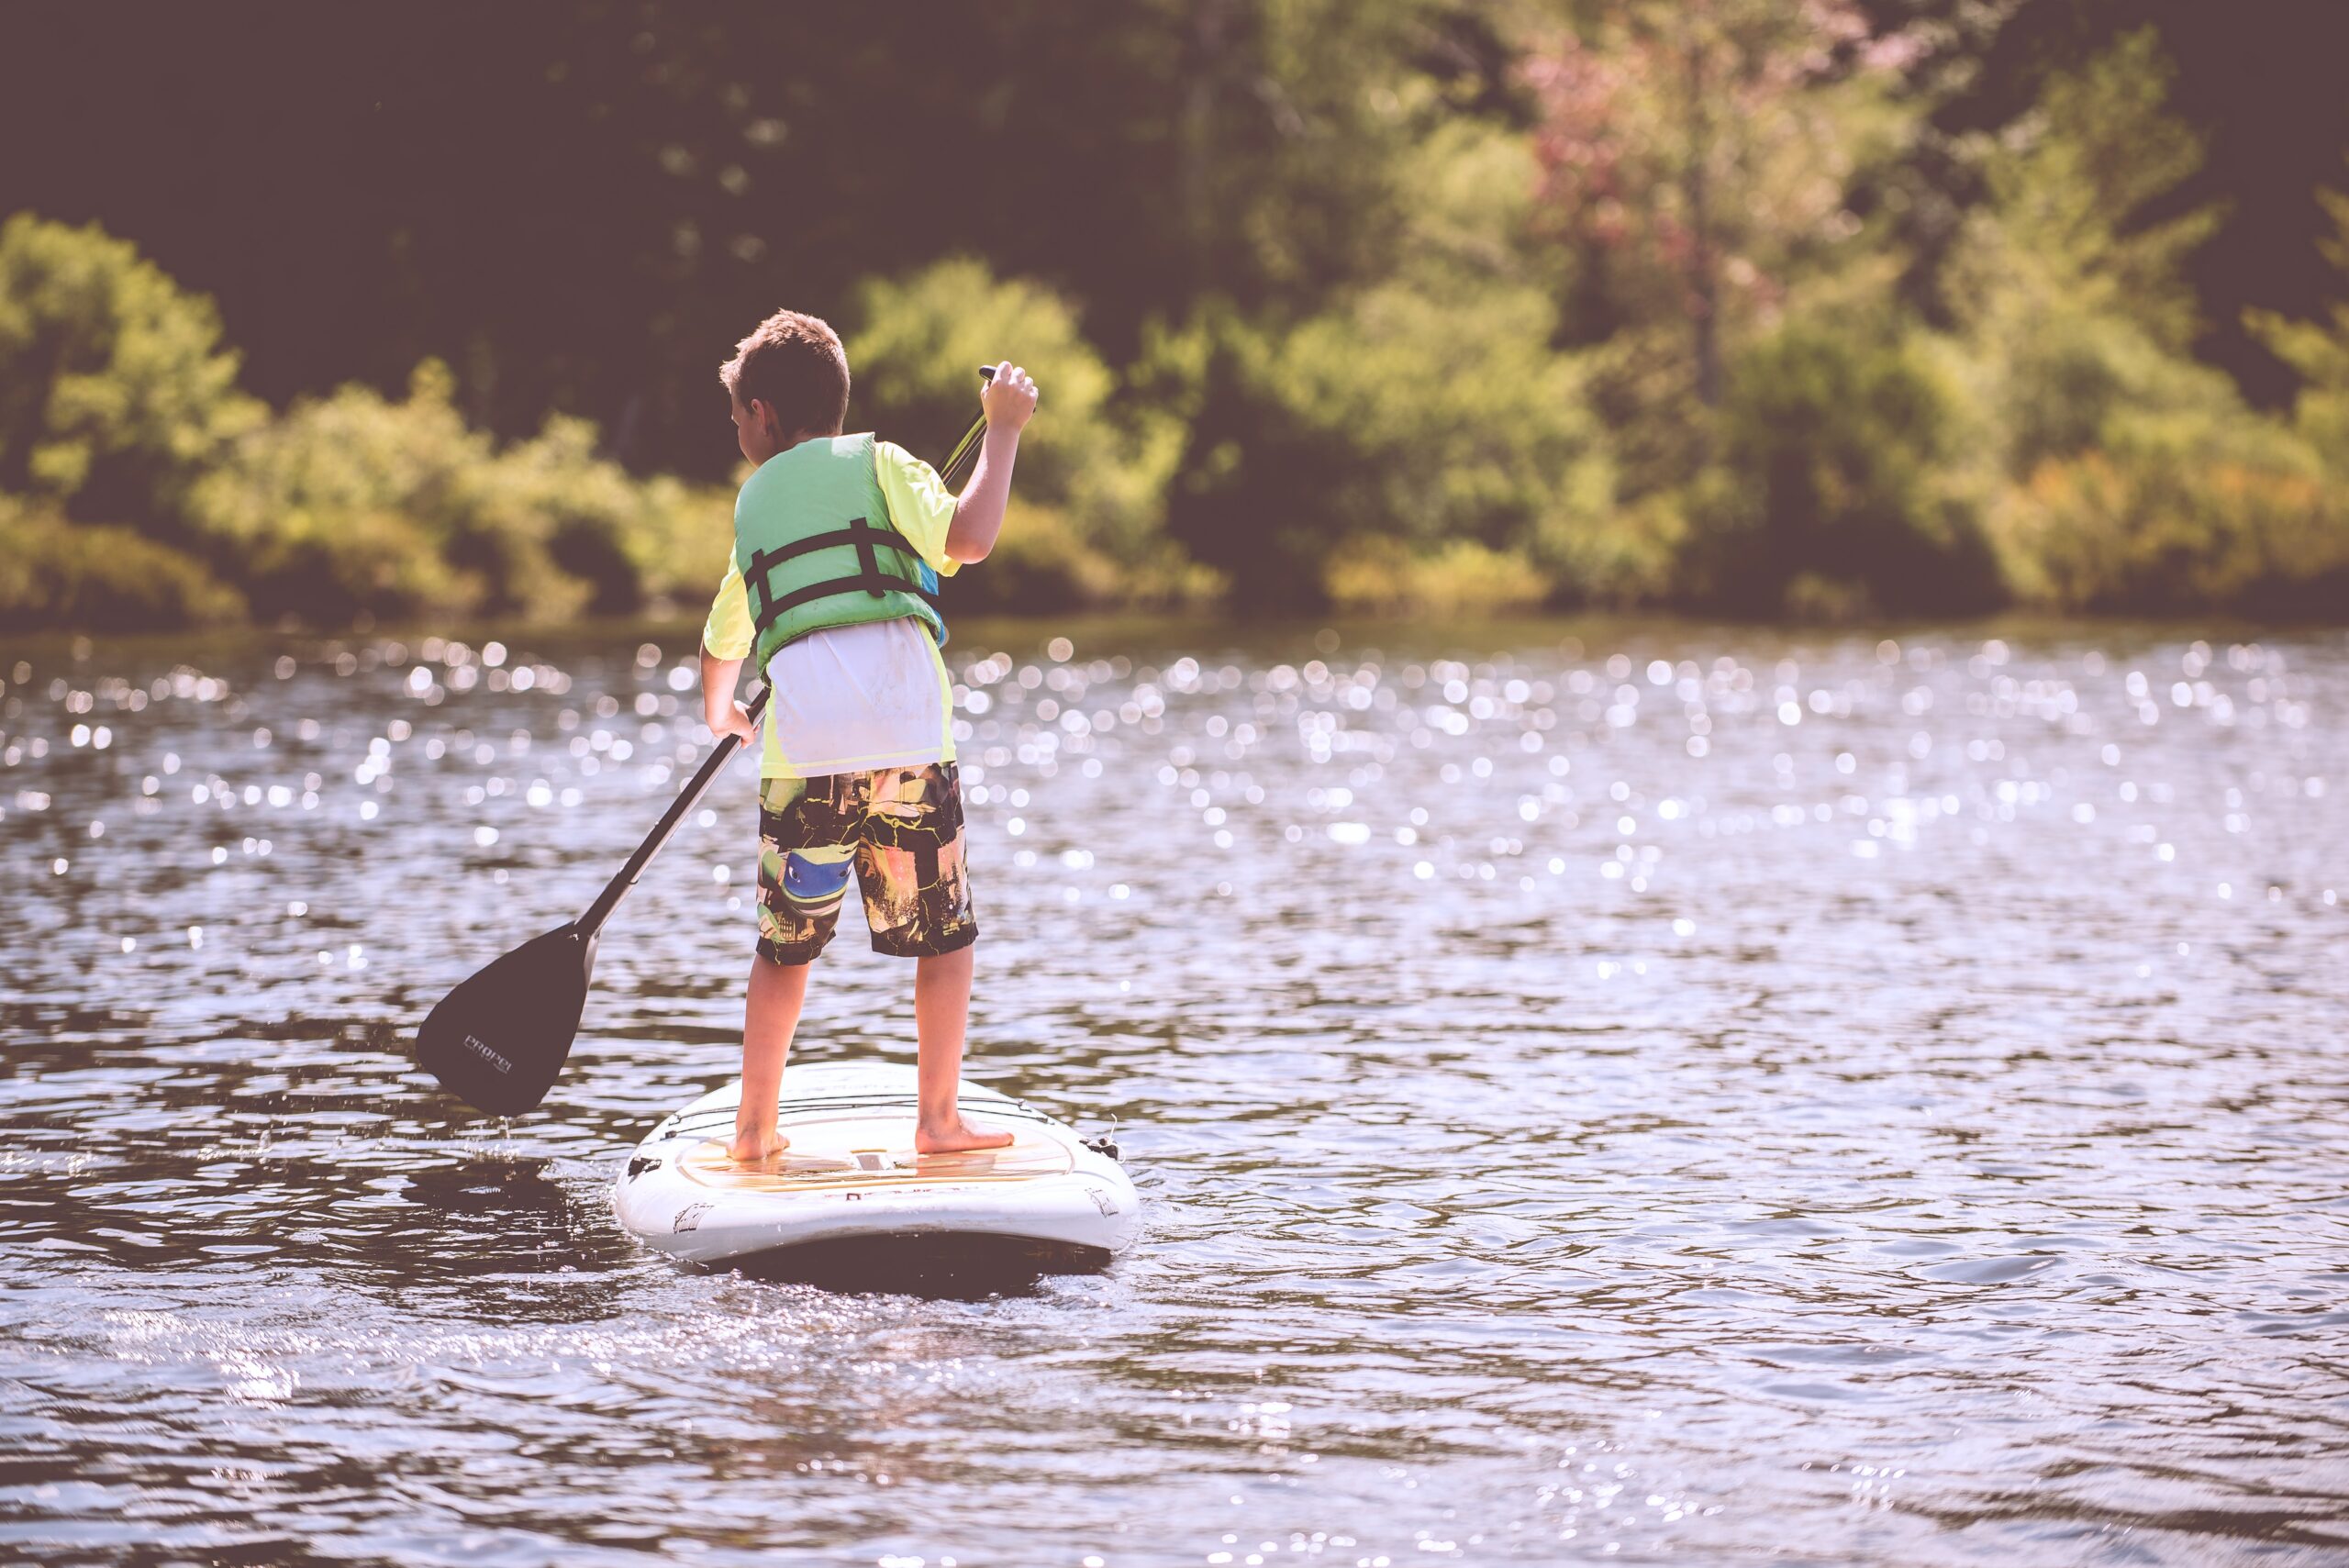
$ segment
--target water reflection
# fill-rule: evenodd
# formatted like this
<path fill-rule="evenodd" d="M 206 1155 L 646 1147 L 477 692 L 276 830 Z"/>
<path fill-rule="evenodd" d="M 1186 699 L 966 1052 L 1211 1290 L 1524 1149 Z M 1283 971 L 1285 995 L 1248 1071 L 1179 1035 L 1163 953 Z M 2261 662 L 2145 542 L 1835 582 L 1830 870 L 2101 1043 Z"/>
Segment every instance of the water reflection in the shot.
<path fill-rule="evenodd" d="M 693 1551 L 780 1562 L 1719 1561 L 1783 1540 L 1833 1561 L 2208 1561 L 2349 1551 L 2337 1431 L 2344 1273 L 2310 1230 L 2349 1176 L 2338 1140 L 2349 648 L 2335 635 L 2225 642 L 2126 628 L 1822 638 L 1635 623 L 1237 632 L 1139 624 L 958 630 L 954 654 L 982 923 L 977 1072 L 1121 1141 L 1150 1204 L 1146 1240 L 1109 1273 L 920 1300 L 687 1272 L 635 1250 L 608 1216 L 608 1180 L 645 1127 L 729 1073 L 750 927 L 751 780 L 729 776 L 614 923 L 571 1071 L 540 1117 L 467 1121 L 408 1066 L 401 1030 L 481 961 L 583 906 L 700 752 L 689 631 L 150 650 L 23 647 L 0 659 L 0 1229 L 16 1261 L 0 1293 L 2 1540 L 15 1555 L 605 1562 Z M 909 1052 L 906 974 L 844 947 L 817 984 L 800 1050 L 814 1058 Z"/>

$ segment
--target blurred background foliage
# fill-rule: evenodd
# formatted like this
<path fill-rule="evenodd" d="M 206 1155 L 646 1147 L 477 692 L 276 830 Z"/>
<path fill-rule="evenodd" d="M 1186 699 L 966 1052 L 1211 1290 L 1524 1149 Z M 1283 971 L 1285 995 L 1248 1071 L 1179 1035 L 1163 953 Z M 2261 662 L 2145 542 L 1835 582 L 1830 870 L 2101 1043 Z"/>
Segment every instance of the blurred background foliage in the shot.
<path fill-rule="evenodd" d="M 651 0 L 357 8 L 239 0 L 187 7 L 18 0 L 1 15 L 0 626 L 156 627 L 245 617 L 331 625 L 453 613 L 556 617 L 696 602 L 720 570 L 738 461 L 715 368 L 752 322 L 785 303 L 839 325 L 857 378 L 851 421 L 936 457 L 972 416 L 979 362 L 1018 357 L 1047 389 L 1002 549 L 950 591 L 966 607 L 1222 604 L 1247 612 L 1656 605 L 1751 617 L 1961 614 L 2003 606 L 2340 617 L 2349 603 L 2349 106 L 2336 78 L 2349 32 L 2327 7 L 2252 0 L 1164 0 L 877 8 Z"/>

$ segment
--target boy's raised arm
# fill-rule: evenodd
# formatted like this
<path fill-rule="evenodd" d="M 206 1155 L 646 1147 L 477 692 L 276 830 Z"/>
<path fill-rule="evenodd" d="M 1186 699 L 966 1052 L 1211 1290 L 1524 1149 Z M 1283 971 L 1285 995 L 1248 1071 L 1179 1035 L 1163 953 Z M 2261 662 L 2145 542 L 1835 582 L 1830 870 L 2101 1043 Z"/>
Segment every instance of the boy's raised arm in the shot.
<path fill-rule="evenodd" d="M 974 468 L 961 495 L 945 542 L 945 553 L 957 562 L 975 562 L 990 552 L 1002 528 L 1020 433 L 1038 404 L 1038 388 L 1023 368 L 1006 361 L 999 365 L 981 397 L 987 427 Z"/>

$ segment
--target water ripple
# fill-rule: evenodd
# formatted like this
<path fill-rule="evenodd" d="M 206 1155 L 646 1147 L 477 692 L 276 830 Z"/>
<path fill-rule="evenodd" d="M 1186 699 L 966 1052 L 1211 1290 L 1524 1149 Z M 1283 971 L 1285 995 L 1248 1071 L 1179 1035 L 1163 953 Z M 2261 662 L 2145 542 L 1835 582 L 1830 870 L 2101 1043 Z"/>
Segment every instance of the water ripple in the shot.
<path fill-rule="evenodd" d="M 2140 628 L 1906 631 L 1897 639 L 1595 623 L 1249 633 L 1158 624 L 958 629 L 953 653 L 982 927 L 974 1073 L 1119 1136 L 1148 1203 L 1145 1240 L 1110 1272 L 978 1302 L 855 1295 L 683 1271 L 634 1247 L 607 1209 L 614 1166 L 649 1123 L 730 1073 L 750 929 L 751 780 L 729 776 L 615 922 L 571 1070 L 540 1114 L 507 1124 L 463 1119 L 407 1064 L 404 1029 L 480 961 L 584 906 L 707 743 L 693 713 L 690 633 L 111 650 L 32 644 L 0 660 L 0 1232 L 16 1260 L 0 1287 L 0 1547 L 43 1562 L 625 1562 L 663 1558 L 803 1563 L 2307 1562 L 2349 1560 L 2349 1160 L 2339 1139 L 2349 996 L 2349 642 L 2325 634 L 2225 644 Z M 824 967 L 801 1038 L 810 1057 L 910 1051 L 907 973 L 848 940 Z"/>

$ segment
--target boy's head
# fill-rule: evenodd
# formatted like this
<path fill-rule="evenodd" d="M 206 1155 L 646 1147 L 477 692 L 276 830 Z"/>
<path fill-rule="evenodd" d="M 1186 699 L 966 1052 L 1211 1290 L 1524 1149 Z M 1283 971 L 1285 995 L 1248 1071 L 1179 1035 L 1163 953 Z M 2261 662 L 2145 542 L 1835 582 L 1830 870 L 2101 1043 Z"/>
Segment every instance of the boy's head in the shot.
<path fill-rule="evenodd" d="M 840 434 L 845 422 L 851 378 L 844 350 L 833 328 L 818 317 L 784 309 L 771 316 L 740 343 L 735 356 L 720 368 L 721 379 L 729 390 L 740 448 L 748 461 L 763 462 L 803 439 Z"/>

